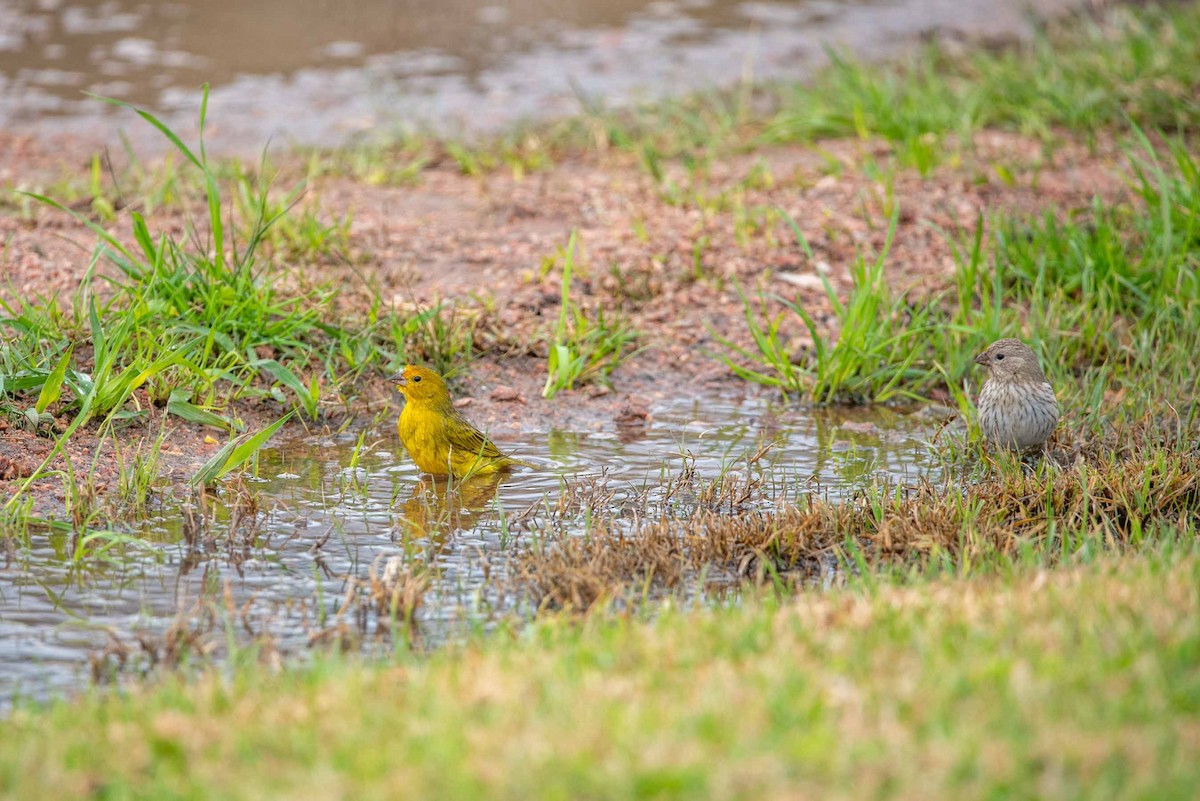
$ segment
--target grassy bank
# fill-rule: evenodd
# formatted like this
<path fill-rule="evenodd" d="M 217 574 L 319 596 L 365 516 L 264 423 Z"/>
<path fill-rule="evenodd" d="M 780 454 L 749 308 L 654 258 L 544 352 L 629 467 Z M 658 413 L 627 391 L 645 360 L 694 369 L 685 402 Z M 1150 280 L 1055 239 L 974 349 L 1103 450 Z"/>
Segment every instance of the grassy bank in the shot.
<path fill-rule="evenodd" d="M 1181 5 L 1076 21 L 1026 48 L 957 56 L 924 49 L 905 64 L 869 68 L 841 61 L 814 85 L 763 88 L 767 103 L 710 95 L 614 115 L 598 110 L 557 127 L 477 146 L 423 141 L 381 152 L 313 154 L 305 169 L 317 194 L 331 172 L 363 185 L 420 183 L 438 160 L 485 182 L 574 159 L 632 172 L 653 202 L 687 220 L 658 240 L 633 216 L 634 257 L 605 264 L 570 224 L 538 260 L 504 262 L 531 328 L 505 327 L 486 293 L 401 309 L 370 273 L 395 262 L 344 257 L 355 241 L 349 216 L 325 218 L 266 185 L 267 168 L 210 164 L 202 150 L 176 144 L 186 180 L 147 170 L 146 197 L 200 212 L 158 225 L 95 189 L 78 208 L 27 195 L 34 226 L 52 212 L 81 226 L 99 243 L 71 297 L 0 295 L 0 411 L 6 425 L 56 449 L 31 467 L 1 460 L 0 544 L 14 551 L 44 536 L 28 493 L 41 472 L 62 481 L 73 560 L 87 562 L 87 533 L 143 513 L 158 488 L 158 455 L 168 424 L 190 425 L 232 444 L 192 478 L 212 484 L 253 457 L 253 430 L 286 415 L 315 429 L 377 428 L 394 409 L 363 413 L 363 390 L 408 358 L 469 373 L 476 359 L 515 362 L 537 376 L 521 415 L 589 401 L 570 388 L 645 356 L 633 319 L 663 291 L 732 308 L 733 324 L 704 340 L 711 364 L 809 403 L 870 403 L 933 395 L 973 421 L 973 355 L 996 337 L 1017 336 L 1037 349 L 1065 412 L 1047 457 L 1035 466 L 982 454 L 968 427 L 940 431 L 930 444 L 944 457 L 941 483 L 904 487 L 874 484 L 842 504 L 805 496 L 768 514 L 738 500 L 759 492 L 751 454 L 713 484 L 693 480 L 687 514 L 614 518 L 600 492 L 546 500 L 545 526 L 510 554 L 513 576 L 539 609 L 572 612 L 430 654 L 403 653 L 383 666 L 318 655 L 315 664 L 273 672 L 244 651 L 229 665 L 16 712 L 0 726 L 0 793 L 15 797 L 334 797 L 643 798 L 928 797 L 1189 798 L 1198 780 L 1199 527 L 1200 166 L 1194 156 L 1200 5 Z M 1020 173 L 1003 158 L 967 166 L 980 131 L 1028 135 L 1040 149 L 1097 150 L 1123 186 L 1076 207 L 992 208 L 986 200 L 1025 180 L 1036 190 L 1040 166 Z M 975 218 L 942 228 L 903 217 L 918 193 L 994 181 Z M 673 591 L 709 569 L 757 582 L 734 607 L 680 611 Z M 781 205 L 844 173 L 859 189 L 839 212 L 860 227 L 790 217 Z M 942 268 L 908 293 L 893 279 L 910 277 L 890 248 L 916 227 L 948 246 Z M 831 136 L 851 137 L 850 157 L 783 180 L 762 165 L 779 149 L 824 150 Z M 140 437 L 102 503 L 91 477 L 103 447 Z M 714 167 L 748 155 L 764 158 L 718 187 Z M 786 271 L 823 282 L 805 296 L 773 280 Z M 86 435 L 91 449 L 65 465 L 55 461 Z M 587 526 L 555 530 L 556 514 Z M 836 587 L 813 585 L 839 566 Z M 853 281 L 834 284 L 829 261 Z"/>
<path fill-rule="evenodd" d="M 1200 707 L 1200 561 L 1191 547 L 1053 572 L 1021 571 L 1009 577 L 827 592 L 712 611 L 663 613 L 654 623 L 596 618 L 583 625 L 542 624 L 512 640 L 505 637 L 380 669 L 332 660 L 278 675 L 248 666 L 192 683 L 175 680 L 123 697 L 94 697 L 11 718 L 0 731 L 0 785 L 9 797 L 184 798 L 795 798 L 887 798 L 1044 797 L 1088 799 L 1191 798 L 1200 779 L 1196 723 Z"/>
<path fill-rule="evenodd" d="M 736 330 L 713 330 L 714 351 L 737 375 L 817 403 L 866 403 L 937 395 L 973 419 L 971 356 L 997 337 L 1018 336 L 1036 348 L 1066 412 L 1052 451 L 1071 486 L 1090 488 L 1100 475 L 1111 493 L 1078 495 L 1090 510 L 1116 493 L 1121 539 L 1132 533 L 1126 517 L 1157 530 L 1173 521 L 1194 525 L 1193 489 L 1184 485 L 1162 508 L 1133 488 L 1172 483 L 1194 447 L 1200 410 L 1192 354 L 1200 348 L 1200 166 L 1193 156 L 1195 53 L 1187 47 L 1200 23 L 1196 5 L 1116 11 L 1100 20 L 1080 19 L 1025 48 L 953 57 L 925 48 L 906 64 L 868 68 L 840 62 L 812 86 L 772 87 L 772 110 L 739 121 L 730 153 L 847 134 L 899 144 L 915 137 L 945 155 L 955 148 L 930 136 L 954 135 L 961 148 L 982 128 L 1030 130 L 1048 139 L 1103 133 L 1127 191 L 1080 208 L 981 213 L 973 226 L 935 231 L 950 247 L 953 267 L 931 291 L 903 293 L 891 285 L 899 270 L 891 251 L 906 200 L 888 195 L 861 204 L 866 230 L 848 266 L 852 287 L 824 283 L 824 297 L 763 290 L 781 253 L 795 270 L 817 270 L 843 232 L 823 231 L 825 251 L 808 240 L 817 224 L 782 212 L 777 201 L 807 186 L 779 188 L 760 162 L 731 190 L 707 186 L 706 167 L 678 146 L 658 148 L 691 176 L 666 177 L 659 156 L 642 160 L 663 203 L 713 222 L 686 233 L 693 257 L 686 270 L 659 253 L 649 257 L 660 290 L 702 284 L 740 293 L 745 313 Z M 532 369 L 547 372 L 546 397 L 586 380 L 603 380 L 641 341 L 624 319 L 656 292 L 630 293 L 621 264 L 611 264 L 609 286 L 588 273 L 578 236 L 564 229 L 561 246 L 543 257 L 531 294 L 552 290 L 558 313 L 535 317 L 533 337 L 506 328 L 487 312 L 490 298 L 456 298 L 412 309 L 385 302 L 368 265 L 354 265 L 358 305 L 348 302 L 346 283 L 320 280 L 337 262 L 323 245 L 350 240 L 346 218 L 321 224 L 293 205 L 301 191 L 271 189 L 266 166 L 215 164 L 142 111 L 171 141 L 190 180 L 146 168 L 139 175 L 203 213 L 155 223 L 132 208 L 114 221 L 115 202 L 76 209 L 34 192 L 21 197 L 90 232 L 97 244 L 71 296 L 0 295 L 0 411 L 5 425 L 54 441 L 49 454 L 32 462 L 0 461 L 6 492 L 0 519 L 21 530 L 35 514 L 27 492 L 46 474 L 64 487 L 63 519 L 80 533 L 144 509 L 155 485 L 157 454 L 168 420 L 190 424 L 230 443 L 191 477 L 207 484 L 248 462 L 263 439 L 252 432 L 284 417 L 335 430 L 363 420 L 361 389 L 408 359 L 427 362 L 443 372 L 468 371 L 475 358 L 541 354 Z M 999 478 L 968 441 L 944 439 L 952 478 L 977 485 L 967 496 L 1014 501 L 981 517 L 981 532 L 1032 513 L 1053 521 L 1062 509 L 1055 496 L 1035 511 L 1026 503 L 1019 465 L 1003 464 Z M 658 106 L 657 117 L 624 113 L 618 138 L 646 156 L 647 135 L 691 130 L 714 117 L 721 100 L 711 95 Z M 705 274 L 702 254 L 712 230 L 749 225 L 765 243 L 744 275 Z M 142 437 L 105 496 L 92 484 L 96 456 L 133 432 Z M 921 169 L 890 146 L 886 156 L 854 167 L 873 173 L 864 192 Z M 910 514 L 874 490 L 875 528 L 886 529 L 889 514 Z M 1082 542 L 1094 533 L 1095 515 L 1082 514 L 1065 540 Z M 872 526 L 827 531 L 832 539 L 874 541 Z M 91 436 L 85 457 L 63 461 L 77 437 Z M 691 125 L 679 121 L 689 103 L 708 109 Z M 959 513 L 945 519 L 972 529 L 976 517 Z M 94 161 L 92 184 L 104 183 Z M 946 165 L 951 182 L 964 178 Z"/>
<path fill-rule="evenodd" d="M 691 572 L 714 568 L 768 580 L 807 578 L 836 562 L 864 572 L 945 569 L 968 572 L 1012 563 L 1054 565 L 1097 550 L 1138 551 L 1161 540 L 1193 539 L 1200 524 L 1200 483 L 1196 482 L 1200 436 L 1200 381 L 1192 356 L 1200 346 L 1200 168 L 1183 139 L 1153 141 L 1136 129 L 1123 147 L 1128 197 L 1062 213 L 1053 209 L 1030 215 L 999 212 L 980 220 L 975 232 L 941 232 L 953 242 L 953 285 L 935 293 L 898 292 L 888 283 L 889 251 L 896 218 L 877 257 L 857 259 L 848 298 L 824 282 L 835 323 L 818 324 L 806 299 L 740 292 L 753 344 L 738 346 L 715 331 L 726 364 L 739 376 L 818 403 L 877 403 L 941 391 L 966 421 L 975 421 L 973 356 L 999 337 L 1019 337 L 1037 350 L 1065 414 L 1038 467 L 1003 454 L 986 455 L 970 432 L 942 431 L 931 442 L 946 463 L 941 482 L 918 487 L 868 486 L 854 502 L 827 503 L 813 498 L 773 514 L 745 513 L 729 502 L 730 492 L 754 493 L 754 469 L 705 489 L 714 502 L 657 520 L 648 514 L 635 525 L 598 510 L 586 537 L 561 531 L 520 556 L 522 575 L 543 604 L 583 608 L 619 596 L 634 602 L 648 584 L 676 586 Z M 808 332 L 814 345 L 803 354 L 788 343 L 797 330 Z M 816 261 L 797 224 L 794 231 L 809 262 Z"/>
<path fill-rule="evenodd" d="M 1131 120 L 1144 127 L 1174 131 L 1195 130 L 1200 114 L 1192 89 L 1200 60 L 1192 44 L 1200 33 L 1200 15 L 1192 3 L 1110 7 L 1091 15 L 1083 13 L 1047 25 L 1030 44 L 992 47 L 923 46 L 904 59 L 880 65 L 865 63 L 846 53 L 832 53 L 832 63 L 812 81 L 762 84 L 659 101 L 630 109 L 585 102 L 585 113 L 553 124 L 538 124 L 480 142 L 446 142 L 417 136 L 396 146 L 312 154 L 313 169 L 349 174 L 371 182 L 404 184 L 416 181 L 427 166 L 448 161 L 468 175 L 482 176 L 499 169 L 521 175 L 549 168 L 558 161 L 581 152 L 629 154 L 653 177 L 668 184 L 672 165 L 682 165 L 692 178 L 705 175 L 716 160 L 768 145 L 816 143 L 824 139 L 851 137 L 887 143 L 896 162 L 927 176 L 941 164 L 956 164 L 973 149 L 973 135 L 982 130 L 1010 130 L 1034 136 L 1052 149 L 1066 131 L 1090 140 Z"/>
<path fill-rule="evenodd" d="M 841 135 L 890 144 L 851 168 L 871 174 L 868 189 L 882 200 L 862 204 L 869 231 L 900 218 L 905 198 L 892 195 L 896 178 L 914 169 L 926 176 L 945 158 L 950 174 L 981 129 L 1031 131 L 1051 150 L 1071 136 L 1118 138 L 1131 197 L 1031 216 L 1004 211 L 982 216 L 975 230 L 939 230 L 954 245 L 953 285 L 935 299 L 904 296 L 889 285 L 897 267 L 886 243 L 877 254 L 861 248 L 850 293 L 827 285 L 832 318 L 816 319 L 811 299 L 745 290 L 746 330 L 712 332 L 741 344 L 718 350 L 741 375 L 820 402 L 871 402 L 946 390 L 964 413 L 972 404 L 963 389 L 972 354 L 1000 335 L 1032 340 L 1065 398 L 1075 431 L 1101 434 L 1111 417 L 1162 416 L 1166 401 L 1190 427 L 1196 376 L 1185 358 L 1197 339 L 1196 221 L 1200 212 L 1200 171 L 1189 146 L 1196 124 L 1194 41 L 1200 10 L 1190 5 L 1115 10 L 1100 19 L 1079 18 L 1022 48 L 954 56 L 926 47 L 905 63 L 870 68 L 841 60 L 812 85 L 763 87 L 770 101 L 730 111 L 721 95 L 706 95 L 612 116 L 589 114 L 563 124 L 593 131 L 577 138 L 547 129 L 534 136 L 563 158 L 606 142 L 628 148 L 653 177 L 663 202 L 736 229 L 738 242 L 765 236 L 774 255 L 797 250 L 804 270 L 821 262 L 805 238 L 814 222 L 787 218 L 769 193 L 762 203 L 751 198 L 779 183 L 760 163 L 732 189 L 709 186 L 711 159 Z M 651 281 L 622 265 L 609 266 L 620 286 L 596 300 L 595 279 L 571 293 L 577 238 L 564 229 L 563 246 L 543 255 L 539 277 L 560 291 L 560 312 L 532 332 L 508 330 L 494 319 L 489 291 L 400 308 L 388 302 L 368 263 L 345 266 L 352 248 L 349 214 L 318 219 L 322 155 L 312 156 L 305 185 L 271 186 L 271 166 L 211 163 L 202 149 L 165 132 L 178 152 L 162 169 L 133 163 L 133 196 L 107 196 L 101 163 L 93 159 L 89 187 L 69 209 L 38 193 L 12 196 L 90 228 L 98 245 L 70 296 L 33 296 L 0 292 L 0 411 L 19 427 L 64 439 L 83 427 L 105 441 L 114 429 L 144 422 L 144 440 L 154 441 L 155 409 L 224 437 L 244 433 L 248 406 L 271 411 L 253 416 L 260 427 L 294 409 L 296 420 L 334 428 L 348 424 L 363 407 L 359 389 L 408 360 L 427 362 L 443 372 L 467 372 L 473 359 L 533 352 L 550 377 L 544 393 L 606 376 L 643 342 L 626 318 L 639 307 L 624 282 Z M 702 266 L 712 233 L 686 231 L 694 263 L 679 271 L 657 252 L 649 261 L 672 268 L 664 283 L 678 286 L 709 279 Z M 77 497 L 70 515 L 77 526 L 120 515 Z M 149 213 L 174 203 L 200 213 L 158 224 Z M 799 332 L 814 340 L 813 352 L 802 354 L 790 340 Z M 20 496 L 3 507 L 8 518 L 24 516 Z M 921 167 L 909 151 L 925 147 L 933 160 Z M 991 168 L 1015 182 L 1011 166 L 996 161 Z M 351 280 L 332 282 L 319 277 L 335 270 Z M 463 144 L 425 143 L 462 153 Z M 484 148 L 495 155 L 507 146 L 497 140 Z M 505 159 L 479 156 L 497 171 Z M 657 140 L 676 135 L 692 144 Z"/>

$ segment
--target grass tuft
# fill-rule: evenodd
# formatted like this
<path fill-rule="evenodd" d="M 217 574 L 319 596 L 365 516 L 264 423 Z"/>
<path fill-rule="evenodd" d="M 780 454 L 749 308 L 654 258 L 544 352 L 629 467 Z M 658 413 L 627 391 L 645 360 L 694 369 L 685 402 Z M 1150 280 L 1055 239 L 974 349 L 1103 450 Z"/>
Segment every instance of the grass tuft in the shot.
<path fill-rule="evenodd" d="M 625 359 L 633 355 L 631 351 L 638 335 L 617 316 L 606 317 L 602 309 L 590 315 L 571 299 L 571 285 L 576 266 L 578 234 L 573 230 L 566 246 L 553 261 L 561 262 L 561 284 L 560 315 L 552 337 L 548 344 L 547 368 L 548 376 L 542 394 L 544 398 L 551 398 L 560 391 L 574 388 L 575 384 L 605 378 Z"/>
<path fill-rule="evenodd" d="M 896 397 L 919 398 L 918 392 L 937 378 L 936 370 L 918 363 L 923 351 L 921 344 L 932 327 L 930 310 L 912 306 L 903 295 L 893 298 L 885 278 L 885 266 L 898 218 L 898 206 L 892 217 L 885 243 L 877 258 L 870 264 L 860 255 L 851 267 L 852 289 L 844 304 L 826 277 L 822 276 L 827 300 L 833 308 L 835 335 L 830 336 L 798 300 L 775 299 L 786 310 L 769 318 L 767 297 L 760 295 L 757 310 L 739 287 L 747 325 L 756 349 L 743 348 L 714 331 L 713 336 L 740 358 L 720 357 L 740 377 L 806 396 L 819 403 L 846 401 L 856 403 L 885 402 Z M 812 356 L 799 355 L 784 341 L 783 328 L 788 311 L 802 323 L 812 340 Z M 794 221 L 792 229 L 811 260 L 813 255 Z"/>

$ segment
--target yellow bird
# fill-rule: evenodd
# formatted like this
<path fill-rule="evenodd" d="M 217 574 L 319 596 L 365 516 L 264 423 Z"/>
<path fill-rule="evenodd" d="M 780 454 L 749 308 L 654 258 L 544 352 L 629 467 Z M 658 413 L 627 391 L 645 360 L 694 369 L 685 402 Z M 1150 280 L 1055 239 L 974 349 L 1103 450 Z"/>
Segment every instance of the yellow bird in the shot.
<path fill-rule="evenodd" d="M 422 471 L 437 476 L 452 475 L 457 478 L 476 475 L 490 475 L 523 463 L 504 454 L 482 433 L 469 422 L 455 407 L 444 379 L 433 370 L 408 364 L 403 371 L 390 378 L 407 400 L 398 420 L 398 430 L 401 441 L 415 463 Z"/>

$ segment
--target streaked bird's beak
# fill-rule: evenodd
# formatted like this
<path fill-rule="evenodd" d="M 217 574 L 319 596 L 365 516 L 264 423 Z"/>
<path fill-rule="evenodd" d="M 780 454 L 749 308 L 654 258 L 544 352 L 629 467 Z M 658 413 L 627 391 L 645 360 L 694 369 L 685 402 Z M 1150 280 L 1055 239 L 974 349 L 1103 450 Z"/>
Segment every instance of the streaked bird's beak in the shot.
<path fill-rule="evenodd" d="M 973 361 L 977 364 L 985 366 L 987 365 L 988 361 L 986 357 L 986 353 L 982 353 L 974 357 Z"/>

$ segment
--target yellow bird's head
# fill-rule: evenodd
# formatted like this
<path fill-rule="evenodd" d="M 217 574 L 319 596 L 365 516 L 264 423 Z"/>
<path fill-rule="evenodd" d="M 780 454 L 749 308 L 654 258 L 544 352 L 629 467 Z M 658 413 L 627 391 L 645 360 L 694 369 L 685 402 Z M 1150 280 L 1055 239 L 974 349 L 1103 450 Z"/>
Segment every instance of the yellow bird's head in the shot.
<path fill-rule="evenodd" d="M 443 378 L 435 372 L 427 368 L 408 364 L 403 370 L 390 378 L 409 402 L 432 405 L 450 404 L 449 390 Z"/>

